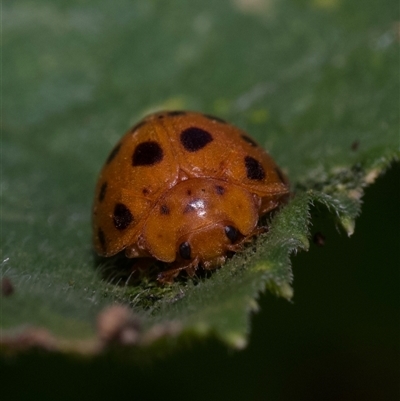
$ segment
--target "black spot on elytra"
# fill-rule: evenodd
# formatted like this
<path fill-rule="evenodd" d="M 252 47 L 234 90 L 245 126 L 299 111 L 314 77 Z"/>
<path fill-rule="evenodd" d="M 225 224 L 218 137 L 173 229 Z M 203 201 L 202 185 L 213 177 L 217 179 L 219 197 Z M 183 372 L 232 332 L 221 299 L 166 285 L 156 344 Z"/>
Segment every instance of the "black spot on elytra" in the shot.
<path fill-rule="evenodd" d="M 123 230 L 127 228 L 133 221 L 133 216 L 130 210 L 125 205 L 121 203 L 117 203 L 115 206 L 113 216 L 114 226 L 119 230 Z"/>
<path fill-rule="evenodd" d="M 203 114 L 206 118 L 212 121 L 214 121 L 225 124 L 227 123 L 226 121 L 218 117 L 211 115 L 207 114 Z"/>
<path fill-rule="evenodd" d="M 180 111 L 178 110 L 176 111 L 171 111 L 166 114 L 169 116 L 176 116 L 184 115 L 188 114 L 184 111 Z"/>
<path fill-rule="evenodd" d="M 100 227 L 98 230 L 98 238 L 101 246 L 104 252 L 105 250 L 106 252 L 106 242 L 105 235 L 102 229 Z"/>
<path fill-rule="evenodd" d="M 285 183 L 286 181 L 286 180 L 281 170 L 277 167 L 275 167 L 275 171 L 279 178 L 282 183 Z"/>
<path fill-rule="evenodd" d="M 164 204 L 165 205 L 161 205 L 160 209 L 160 213 L 164 215 L 168 215 L 170 214 L 170 210 L 168 206 Z"/>
<path fill-rule="evenodd" d="M 240 235 L 240 232 L 234 227 L 229 225 L 225 227 L 225 233 L 227 237 L 231 242 L 231 243 L 235 243 L 238 239 Z"/>
<path fill-rule="evenodd" d="M 246 173 L 248 178 L 252 180 L 263 180 L 265 177 L 265 172 L 263 167 L 259 161 L 250 156 L 246 156 L 244 160 L 245 161 Z"/>
<path fill-rule="evenodd" d="M 146 121 L 143 120 L 141 121 L 135 125 L 130 129 L 130 132 L 133 133 L 141 127 L 146 124 Z"/>
<path fill-rule="evenodd" d="M 104 200 L 106 194 L 107 188 L 107 184 L 108 186 L 107 182 L 104 182 L 101 187 L 99 194 L 99 195 L 98 199 L 100 203 L 101 202 Z"/>
<path fill-rule="evenodd" d="M 241 135 L 242 139 L 244 140 L 252 146 L 254 147 L 258 147 L 258 145 L 253 139 L 246 135 Z"/>
<path fill-rule="evenodd" d="M 219 195 L 223 195 L 225 192 L 225 188 L 223 186 L 217 185 L 216 184 L 215 189 L 216 193 Z"/>
<path fill-rule="evenodd" d="M 118 153 L 121 147 L 121 144 L 117 144 L 119 145 L 116 145 L 109 155 L 106 161 L 107 164 L 111 162 L 115 157 Z"/>
<path fill-rule="evenodd" d="M 155 141 L 147 141 L 139 144 L 136 148 L 133 154 L 132 159 L 132 166 L 142 166 L 146 165 L 148 166 L 156 164 L 162 161 L 164 155 L 161 146 Z"/>
<path fill-rule="evenodd" d="M 192 193 L 191 189 L 188 189 L 187 191 L 187 195 L 190 196 L 192 195 Z"/>
<path fill-rule="evenodd" d="M 209 143 L 213 141 L 212 135 L 208 132 L 200 128 L 196 127 L 189 127 L 182 132 L 180 136 L 180 140 L 183 146 L 187 151 L 191 152 L 195 152 L 205 147 Z"/>
<path fill-rule="evenodd" d="M 142 191 L 143 195 L 148 195 L 149 194 L 149 190 L 147 188 L 143 188 Z"/>
<path fill-rule="evenodd" d="M 190 260 L 191 258 L 191 247 L 189 243 L 188 242 L 184 242 L 179 245 L 179 253 L 182 259 Z"/>

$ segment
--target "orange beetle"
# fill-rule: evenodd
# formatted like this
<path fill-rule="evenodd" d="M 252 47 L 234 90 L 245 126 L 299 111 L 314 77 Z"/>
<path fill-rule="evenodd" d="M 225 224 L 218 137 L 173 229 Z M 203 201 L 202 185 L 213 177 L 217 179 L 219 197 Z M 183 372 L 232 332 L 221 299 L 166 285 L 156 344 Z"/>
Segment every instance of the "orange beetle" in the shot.
<path fill-rule="evenodd" d="M 289 192 L 288 182 L 279 168 L 267 153 L 243 131 L 214 116 L 187 111 L 168 111 L 153 114 L 145 118 L 127 132 L 111 152 L 100 174 L 96 188 L 93 212 L 93 236 L 95 249 L 99 255 L 109 257 L 123 250 L 128 258 L 152 258 L 172 265 L 158 275 L 158 281 L 170 282 L 184 269 L 191 277 L 199 266 L 212 270 L 224 262 L 229 251 L 237 252 L 247 240 L 261 231 L 257 226 L 259 217 L 276 208 L 287 199 Z"/>

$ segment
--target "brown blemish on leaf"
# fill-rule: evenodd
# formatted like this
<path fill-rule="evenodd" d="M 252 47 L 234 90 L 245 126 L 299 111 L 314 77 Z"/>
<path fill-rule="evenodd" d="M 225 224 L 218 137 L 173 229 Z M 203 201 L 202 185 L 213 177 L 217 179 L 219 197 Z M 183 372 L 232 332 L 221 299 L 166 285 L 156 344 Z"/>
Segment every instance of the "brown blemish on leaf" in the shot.
<path fill-rule="evenodd" d="M 111 343 L 117 343 L 127 345 L 137 344 L 140 336 L 140 322 L 137 316 L 136 317 L 128 307 L 121 305 L 115 305 L 106 308 L 98 315 L 97 322 L 97 329 L 98 335 L 101 341 L 106 344 Z"/>
<path fill-rule="evenodd" d="M 5 297 L 7 297 L 13 294 L 14 292 L 14 287 L 11 281 L 8 277 L 3 277 L 1 281 L 1 295 Z"/>

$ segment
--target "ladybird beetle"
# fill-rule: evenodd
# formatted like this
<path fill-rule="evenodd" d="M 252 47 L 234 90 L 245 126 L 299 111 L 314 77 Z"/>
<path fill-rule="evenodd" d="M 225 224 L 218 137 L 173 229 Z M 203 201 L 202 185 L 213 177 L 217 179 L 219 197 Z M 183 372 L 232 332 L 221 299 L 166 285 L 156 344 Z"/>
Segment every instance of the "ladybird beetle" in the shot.
<path fill-rule="evenodd" d="M 171 282 L 183 269 L 192 277 L 199 265 L 204 269 L 214 269 L 224 262 L 228 254 L 240 250 L 245 241 L 262 231 L 257 225 L 259 218 L 277 207 L 287 199 L 289 192 L 288 180 L 269 155 L 251 138 L 243 131 L 216 117 L 195 112 L 177 111 L 165 111 L 147 116 L 127 132 L 112 150 L 100 174 L 95 192 L 93 211 L 93 236 L 95 249 L 99 255 L 109 257 L 124 250 L 127 258 L 153 258 L 171 265 L 157 276 L 160 282 Z"/>

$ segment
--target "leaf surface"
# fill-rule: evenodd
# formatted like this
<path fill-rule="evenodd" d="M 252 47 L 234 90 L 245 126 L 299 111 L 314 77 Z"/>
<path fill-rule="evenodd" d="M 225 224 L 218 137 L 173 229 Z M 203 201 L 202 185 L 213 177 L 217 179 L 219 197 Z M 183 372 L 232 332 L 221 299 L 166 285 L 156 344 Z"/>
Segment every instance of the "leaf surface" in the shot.
<path fill-rule="evenodd" d="M 121 311 L 118 336 L 138 330 L 138 336 L 123 338 L 139 346 L 147 346 L 162 337 L 214 335 L 238 349 L 247 344 L 250 312 L 256 310 L 258 294 L 266 289 L 290 299 L 292 294 L 290 256 L 308 245 L 311 206 L 327 211 L 349 235 L 354 231 L 364 189 L 399 156 L 398 6 L 394 1 L 382 1 L 378 11 L 365 2 L 303 1 L 216 2 L 211 0 L 181 1 L 43 1 L 38 4 L 23 0 L 3 5 L 3 117 L 2 136 L 1 269 L 3 292 L 1 300 L 1 327 L 3 350 L 18 349 L 35 345 L 63 351 L 94 353 L 103 350 L 102 333 L 95 324 L 110 305 L 123 304 L 130 309 Z M 219 116 L 247 130 L 268 150 L 290 178 L 294 195 L 288 205 L 272 216 L 270 231 L 208 278 L 160 287 L 147 280 L 136 286 L 118 285 L 103 278 L 90 244 L 90 212 L 95 181 L 108 152 L 130 125 L 148 112 L 164 108 L 198 110 Z M 13 294 L 6 296 L 4 278 L 11 283 Z"/>

